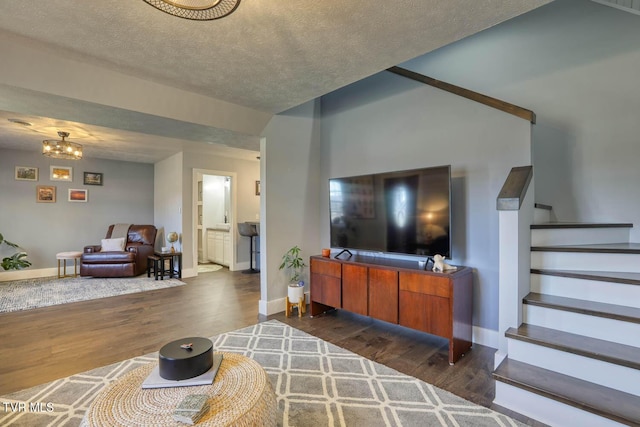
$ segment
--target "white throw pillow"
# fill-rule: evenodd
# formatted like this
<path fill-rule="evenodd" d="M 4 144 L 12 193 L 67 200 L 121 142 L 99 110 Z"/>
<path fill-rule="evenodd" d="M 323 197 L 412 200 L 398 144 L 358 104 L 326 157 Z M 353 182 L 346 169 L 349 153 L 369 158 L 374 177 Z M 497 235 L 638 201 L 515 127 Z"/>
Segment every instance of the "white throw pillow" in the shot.
<path fill-rule="evenodd" d="M 101 252 L 114 251 L 123 251 L 125 246 L 125 238 L 115 238 L 113 239 L 102 239 L 101 244 Z"/>

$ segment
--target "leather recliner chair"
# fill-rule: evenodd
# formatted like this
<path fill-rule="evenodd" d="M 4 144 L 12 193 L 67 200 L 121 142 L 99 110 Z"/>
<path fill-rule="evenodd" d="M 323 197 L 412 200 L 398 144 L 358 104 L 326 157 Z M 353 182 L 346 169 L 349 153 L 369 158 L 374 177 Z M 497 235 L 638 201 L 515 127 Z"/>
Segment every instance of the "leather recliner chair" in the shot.
<path fill-rule="evenodd" d="M 80 276 L 105 277 L 127 277 L 138 276 L 146 271 L 148 257 L 154 253 L 154 248 L 157 230 L 154 225 L 131 225 L 128 230 L 124 251 L 113 251 L 101 252 L 101 245 L 97 245 L 85 246 L 83 254 L 81 255 L 80 272 Z M 107 240 L 111 238 L 114 225 L 110 225 L 106 235 Z"/>

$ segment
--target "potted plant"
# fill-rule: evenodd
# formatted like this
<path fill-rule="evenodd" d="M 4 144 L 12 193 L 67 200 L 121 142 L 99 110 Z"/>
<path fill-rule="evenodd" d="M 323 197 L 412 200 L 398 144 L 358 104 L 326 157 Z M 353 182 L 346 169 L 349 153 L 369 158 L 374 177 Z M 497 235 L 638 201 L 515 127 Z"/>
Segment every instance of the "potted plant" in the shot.
<path fill-rule="evenodd" d="M 292 306 L 298 306 L 299 317 L 305 312 L 304 282 L 300 279 L 303 268 L 306 267 L 304 260 L 300 255 L 301 250 L 298 246 L 294 246 L 285 253 L 282 258 L 282 262 L 279 268 L 281 270 L 285 269 L 289 271 L 290 277 L 286 302 L 286 309 L 285 313 L 287 317 L 289 317 Z"/>
<path fill-rule="evenodd" d="M 1 265 L 4 270 L 17 270 L 31 266 L 31 262 L 23 258 L 27 257 L 27 253 L 23 251 L 19 251 L 8 257 L 3 257 Z M 20 249 L 19 245 L 8 241 L 4 239 L 3 235 L 0 232 L 0 245 L 4 244 L 10 247 Z"/>
<path fill-rule="evenodd" d="M 279 268 L 279 270 L 288 269 L 290 274 L 290 279 L 289 283 L 295 284 L 299 284 L 301 274 L 303 269 L 306 265 L 303 258 L 300 257 L 301 250 L 298 246 L 294 246 L 285 253 L 282 258 L 282 262 Z"/>

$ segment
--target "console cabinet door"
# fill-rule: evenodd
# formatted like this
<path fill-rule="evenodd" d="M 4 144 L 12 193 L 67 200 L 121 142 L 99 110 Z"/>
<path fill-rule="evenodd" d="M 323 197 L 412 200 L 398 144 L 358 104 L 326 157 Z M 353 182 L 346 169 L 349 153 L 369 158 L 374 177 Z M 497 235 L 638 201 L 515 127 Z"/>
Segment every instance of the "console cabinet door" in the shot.
<path fill-rule="evenodd" d="M 364 266 L 344 264 L 342 274 L 342 308 L 351 312 L 363 315 L 368 315 L 368 287 L 367 272 L 368 268 Z"/>
<path fill-rule="evenodd" d="M 452 338 L 451 299 L 452 284 L 448 278 L 429 275 L 402 272 L 399 279 L 399 306 L 400 310 L 399 321 L 401 325 L 416 329 L 446 338 Z"/>
<path fill-rule="evenodd" d="M 311 258 L 311 282 L 310 284 L 311 300 L 335 308 L 341 308 L 341 264 L 335 262 L 319 260 Z"/>
<path fill-rule="evenodd" d="M 215 263 L 220 265 L 224 265 L 224 237 L 222 232 L 214 231 L 214 250 L 213 259 Z"/>
<path fill-rule="evenodd" d="M 368 285 L 369 297 L 369 316 L 374 318 L 392 323 L 398 323 L 398 272 L 396 271 L 369 267 L 369 281 Z"/>

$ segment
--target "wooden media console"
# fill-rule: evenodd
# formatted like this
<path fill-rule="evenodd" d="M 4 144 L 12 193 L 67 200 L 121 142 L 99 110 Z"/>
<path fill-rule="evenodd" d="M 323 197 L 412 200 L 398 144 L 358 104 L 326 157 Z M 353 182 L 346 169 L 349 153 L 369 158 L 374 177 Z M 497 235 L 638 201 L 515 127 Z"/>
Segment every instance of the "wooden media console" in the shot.
<path fill-rule="evenodd" d="M 342 309 L 449 339 L 449 364 L 455 363 L 472 346 L 472 318 L 473 280 L 472 269 L 459 266 L 457 270 L 440 273 L 419 269 L 417 261 L 412 261 L 354 255 L 345 260 L 318 256 L 310 256 L 310 315 L 315 316 L 331 309 Z"/>

